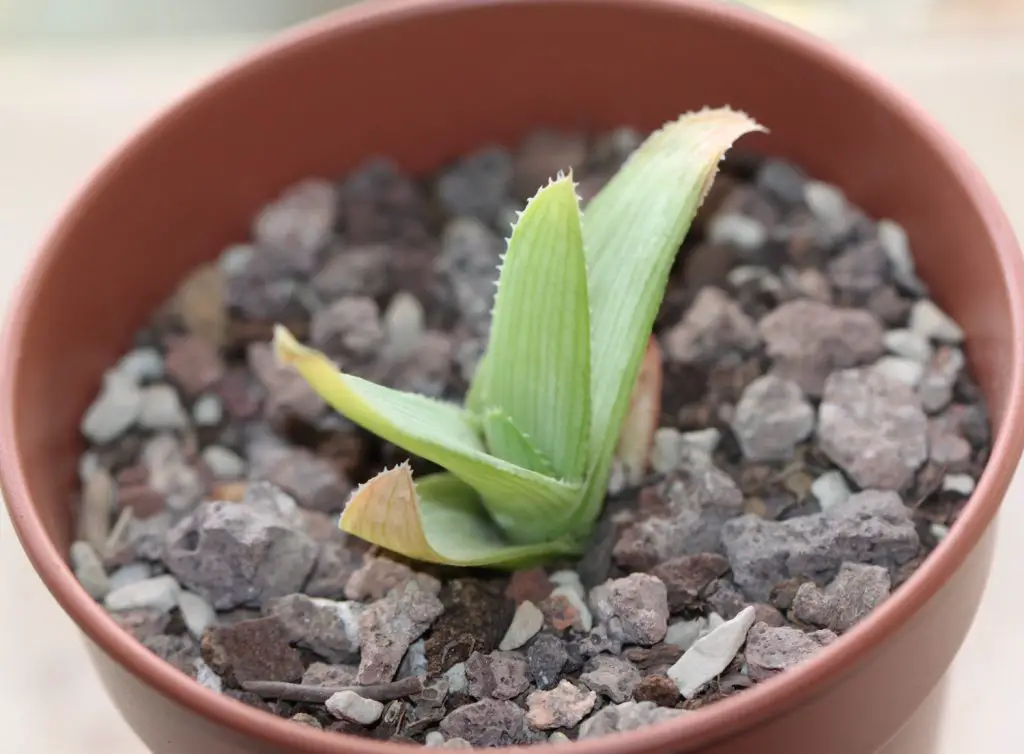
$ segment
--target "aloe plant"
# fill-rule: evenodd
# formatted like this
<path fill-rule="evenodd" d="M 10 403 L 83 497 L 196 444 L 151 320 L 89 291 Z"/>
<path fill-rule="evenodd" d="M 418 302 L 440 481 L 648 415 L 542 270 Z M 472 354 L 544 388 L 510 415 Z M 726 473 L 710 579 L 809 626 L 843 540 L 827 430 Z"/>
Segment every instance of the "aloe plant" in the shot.
<path fill-rule="evenodd" d="M 355 490 L 340 519 L 341 529 L 386 549 L 426 562 L 515 569 L 556 557 L 581 555 L 605 499 L 613 459 L 621 445 L 635 444 L 623 429 L 673 261 L 727 149 L 744 134 L 765 129 L 746 115 L 723 107 L 686 114 L 651 134 L 589 204 L 583 215 L 571 171 L 543 185 L 517 217 L 502 261 L 487 346 L 462 406 L 394 390 L 342 372 L 323 354 L 299 343 L 282 325 L 275 328 L 274 347 L 279 361 L 296 369 L 330 406 L 369 431 L 447 470 L 415 479 L 408 462 L 384 471 Z"/>

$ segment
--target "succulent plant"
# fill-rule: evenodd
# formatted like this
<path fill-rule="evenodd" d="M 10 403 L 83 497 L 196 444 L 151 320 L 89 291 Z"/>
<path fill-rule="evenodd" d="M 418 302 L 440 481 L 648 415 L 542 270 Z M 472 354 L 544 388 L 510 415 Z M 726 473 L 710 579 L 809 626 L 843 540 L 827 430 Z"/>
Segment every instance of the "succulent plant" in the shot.
<path fill-rule="evenodd" d="M 651 134 L 582 212 L 571 172 L 542 186 L 516 219 L 501 265 L 488 343 L 462 406 L 396 390 L 341 372 L 327 356 L 298 342 L 282 325 L 275 328 L 274 347 L 279 361 L 296 369 L 326 402 L 350 420 L 382 438 L 447 470 L 415 479 L 408 462 L 382 472 L 355 490 L 340 519 L 341 529 L 384 548 L 424 562 L 514 569 L 556 557 L 582 554 L 604 502 L 614 458 L 635 473 L 643 466 L 656 419 L 661 367 L 650 337 L 673 261 L 727 149 L 744 134 L 765 129 L 743 113 L 720 107 L 686 114 Z"/>

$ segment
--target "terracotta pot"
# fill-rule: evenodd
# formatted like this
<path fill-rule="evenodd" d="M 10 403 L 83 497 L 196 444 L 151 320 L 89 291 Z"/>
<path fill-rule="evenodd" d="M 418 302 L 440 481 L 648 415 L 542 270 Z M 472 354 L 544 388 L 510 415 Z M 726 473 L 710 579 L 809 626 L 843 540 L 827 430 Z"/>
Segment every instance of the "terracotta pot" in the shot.
<path fill-rule="evenodd" d="M 158 754 L 398 753 L 405 747 L 310 730 L 210 692 L 165 664 L 122 631 L 78 584 L 65 562 L 73 523 L 69 501 L 79 444 L 76 427 L 106 368 L 126 349 L 135 330 L 187 271 L 244 235 L 251 213 L 289 182 L 312 174 L 339 175 L 370 154 L 387 153 L 412 170 L 426 169 L 490 140 L 511 141 L 539 124 L 598 129 L 628 123 L 647 128 L 694 107 L 728 104 L 747 110 L 772 130 L 768 137 L 747 138 L 745 146 L 789 157 L 820 178 L 837 183 L 872 215 L 894 217 L 909 230 L 922 278 L 968 333 L 967 357 L 989 401 L 996 432 L 991 461 L 961 519 L 926 563 L 893 597 L 838 642 L 798 668 L 675 722 L 572 746 L 578 754 L 645 752 L 865 754 L 879 750 L 939 684 L 973 619 L 989 570 L 995 517 L 1024 443 L 1024 266 L 1008 222 L 976 168 L 930 118 L 879 78 L 792 28 L 735 7 L 667 0 L 413 0 L 356 6 L 301 28 L 230 69 L 162 114 L 125 145 L 81 190 L 45 241 L 16 298 L 0 352 L 0 467 L 5 495 L 20 540 L 48 588 L 81 629 L 106 688 L 135 731 Z"/>

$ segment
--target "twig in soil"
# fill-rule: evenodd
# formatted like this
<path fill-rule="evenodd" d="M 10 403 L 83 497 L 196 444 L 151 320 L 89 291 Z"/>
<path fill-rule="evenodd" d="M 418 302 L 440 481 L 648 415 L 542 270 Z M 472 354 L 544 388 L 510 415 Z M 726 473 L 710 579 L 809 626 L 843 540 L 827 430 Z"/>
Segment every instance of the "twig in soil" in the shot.
<path fill-rule="evenodd" d="M 268 681 L 250 681 L 241 683 L 243 690 L 256 694 L 260 697 L 294 702 L 323 703 L 337 692 L 352 691 L 364 698 L 383 702 L 398 699 L 419 693 L 424 689 L 423 679 L 417 676 L 407 678 L 378 685 L 330 687 Z"/>

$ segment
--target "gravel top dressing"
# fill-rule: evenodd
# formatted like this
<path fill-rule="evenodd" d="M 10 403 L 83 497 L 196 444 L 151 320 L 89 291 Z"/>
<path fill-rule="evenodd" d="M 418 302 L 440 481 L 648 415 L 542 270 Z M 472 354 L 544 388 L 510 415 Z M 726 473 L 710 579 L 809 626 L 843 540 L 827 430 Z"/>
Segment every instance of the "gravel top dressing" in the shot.
<path fill-rule="evenodd" d="M 899 588 L 954 523 L 987 459 L 991 435 L 982 396 L 966 369 L 961 328 L 933 302 L 917 277 L 905 232 L 892 220 L 869 218 L 838 191 L 788 163 L 731 153 L 678 256 L 655 329 L 664 364 L 661 411 L 647 476 L 634 480 L 617 468 L 592 542 L 584 558 L 513 573 L 426 566 L 381 551 L 337 529 L 338 516 L 354 487 L 409 456 L 334 413 L 297 373 L 277 363 L 269 344 L 278 321 L 353 374 L 400 389 L 455 401 L 463 396 L 486 341 L 500 256 L 515 212 L 553 174 L 572 166 L 585 203 L 640 142 L 639 134 L 622 129 L 592 136 L 538 131 L 513 150 L 486 147 L 422 179 L 406 176 L 385 159 L 373 159 L 345 177 L 310 177 L 288 188 L 253 217 L 251 234 L 183 282 L 108 375 L 80 427 L 90 446 L 81 459 L 78 534 L 69 556 L 82 586 L 146 647 L 208 688 L 303 725 L 380 739 L 413 741 L 440 748 L 488 747 L 594 737 L 665 721 L 749 688 L 826 648 Z M 437 468 L 413 457 L 416 474 Z"/>

